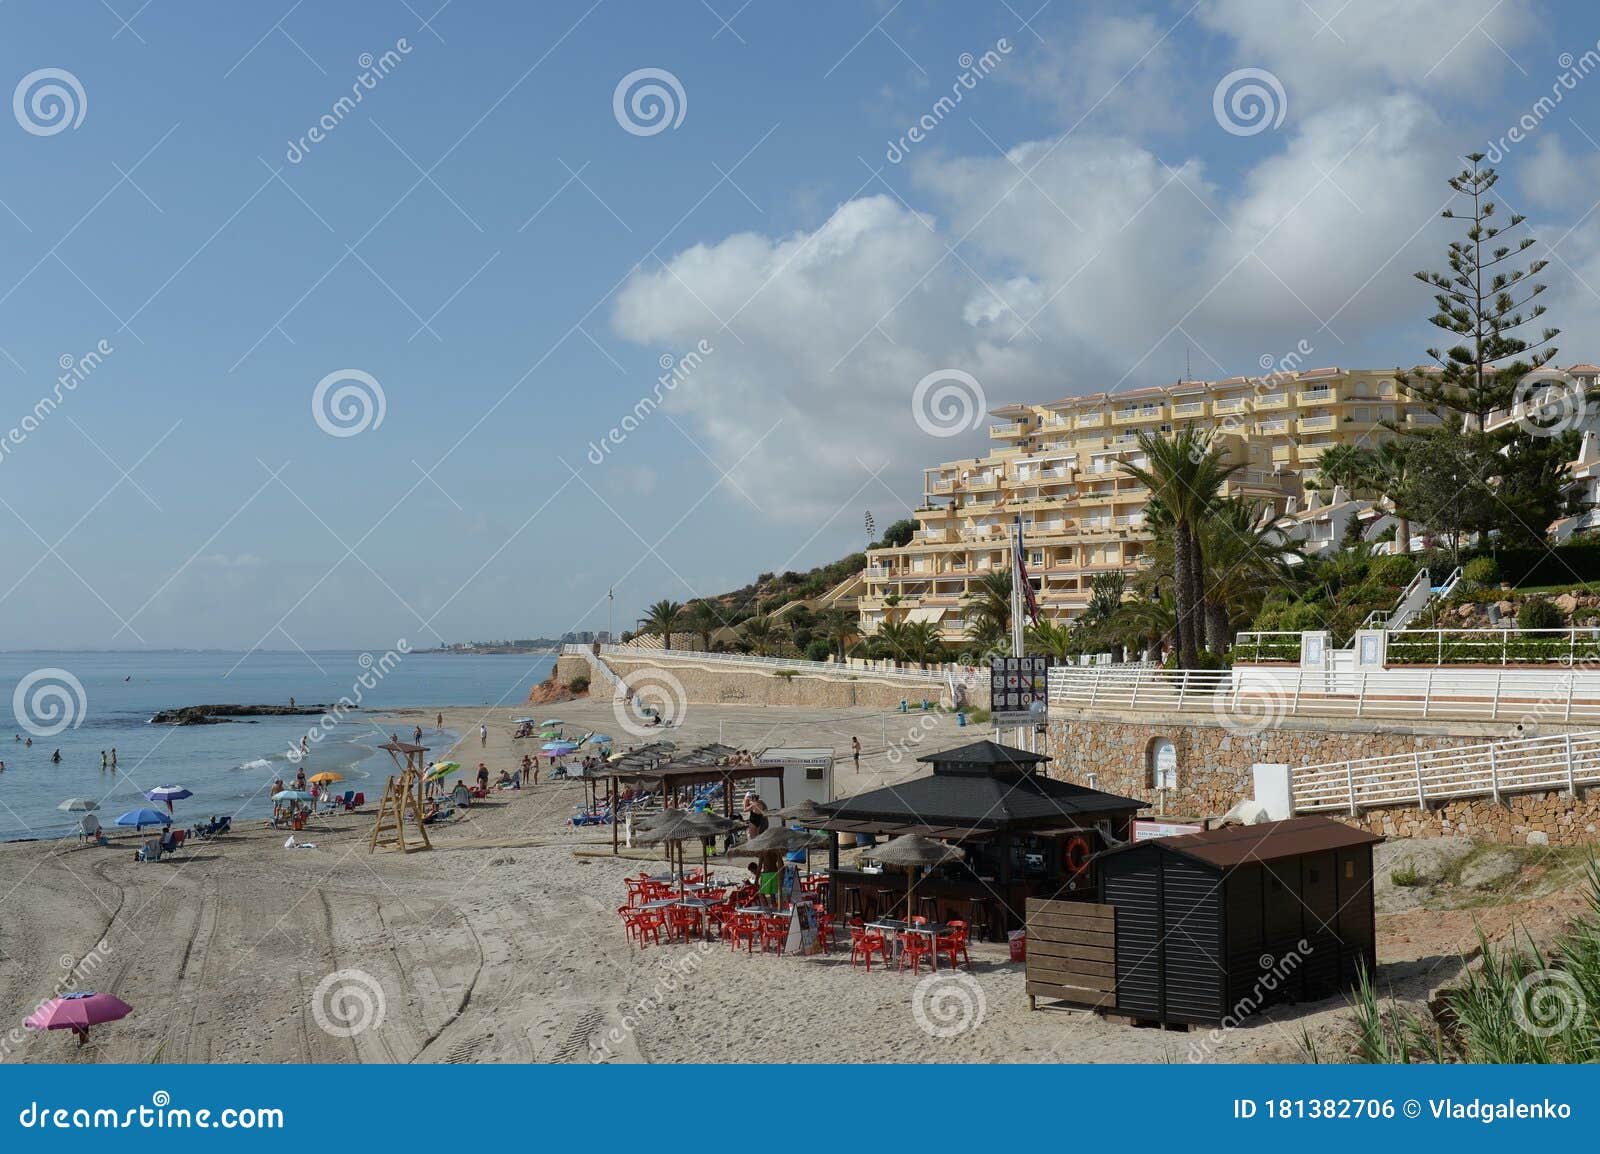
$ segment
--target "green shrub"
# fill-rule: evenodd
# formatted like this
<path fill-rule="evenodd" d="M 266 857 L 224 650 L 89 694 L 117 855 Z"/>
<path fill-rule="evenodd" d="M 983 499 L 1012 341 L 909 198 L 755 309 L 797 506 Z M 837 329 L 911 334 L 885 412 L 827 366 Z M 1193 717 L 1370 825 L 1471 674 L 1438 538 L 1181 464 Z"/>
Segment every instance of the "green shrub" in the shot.
<path fill-rule="evenodd" d="M 1562 628 L 1565 624 L 1563 613 L 1552 602 L 1540 597 L 1533 597 L 1523 600 L 1517 611 L 1517 626 L 1522 630 Z"/>
<path fill-rule="evenodd" d="M 1424 879 L 1415 868 L 1407 867 L 1390 872 L 1390 880 L 1392 884 L 1399 887 L 1416 887 L 1424 884 Z"/>
<path fill-rule="evenodd" d="M 1491 556 L 1480 556 L 1467 561 L 1462 570 L 1462 579 L 1483 586 L 1497 585 L 1500 580 L 1500 569 L 1497 561 Z"/>
<path fill-rule="evenodd" d="M 825 639 L 818 638 L 811 641 L 805 648 L 805 656 L 811 661 L 826 661 L 831 654 L 831 647 L 829 642 Z"/>
<path fill-rule="evenodd" d="M 1392 555 L 1374 559 L 1370 571 L 1371 577 L 1386 585 L 1402 588 L 1410 582 L 1415 575 L 1417 568 L 1415 560 L 1410 555 Z"/>
<path fill-rule="evenodd" d="M 576 675 L 567 682 L 567 689 L 571 692 L 577 694 L 584 693 L 588 691 L 590 683 L 589 677 L 585 675 Z"/>

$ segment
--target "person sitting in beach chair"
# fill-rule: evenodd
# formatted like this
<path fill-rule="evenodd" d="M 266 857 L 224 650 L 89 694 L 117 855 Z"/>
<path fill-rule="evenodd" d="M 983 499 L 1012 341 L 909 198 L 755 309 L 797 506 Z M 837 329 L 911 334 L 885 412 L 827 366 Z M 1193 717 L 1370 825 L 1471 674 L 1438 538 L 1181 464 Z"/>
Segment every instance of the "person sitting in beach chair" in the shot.
<path fill-rule="evenodd" d="M 101 827 L 96 816 L 92 813 L 86 813 L 80 821 L 78 831 L 78 840 L 81 842 L 100 841 Z"/>
<path fill-rule="evenodd" d="M 146 841 L 140 850 L 136 852 L 135 862 L 159 862 L 162 854 L 162 846 L 160 840 L 152 838 Z"/>
<path fill-rule="evenodd" d="M 451 800 L 456 806 L 469 807 L 472 800 L 472 793 L 459 779 L 451 793 Z"/>

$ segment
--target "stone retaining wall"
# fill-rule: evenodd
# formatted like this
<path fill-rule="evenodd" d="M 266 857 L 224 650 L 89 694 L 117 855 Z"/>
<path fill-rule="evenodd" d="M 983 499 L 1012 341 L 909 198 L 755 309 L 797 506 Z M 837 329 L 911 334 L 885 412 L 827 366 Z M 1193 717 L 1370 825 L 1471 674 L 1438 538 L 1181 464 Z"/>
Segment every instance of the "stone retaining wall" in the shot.
<path fill-rule="evenodd" d="M 1253 733 L 1189 715 L 1120 715 L 1056 720 L 1049 724 L 1045 751 L 1054 758 L 1051 774 L 1086 785 L 1092 772 L 1098 789 L 1151 801 L 1149 814 L 1191 818 L 1216 817 L 1254 794 L 1251 766 L 1257 762 L 1305 765 L 1465 746 L 1516 735 L 1511 725 L 1360 722 L 1336 719 L 1288 719 Z M 1423 811 L 1412 805 L 1363 810 L 1357 818 L 1328 813 L 1386 836 L 1438 836 L 1457 834 L 1512 844 L 1577 844 L 1594 841 L 1600 821 L 1600 802 L 1559 792 L 1509 796 L 1497 804 L 1488 798 L 1443 803 Z M 1177 757 L 1177 788 L 1163 795 L 1151 786 L 1151 749 L 1160 738 L 1172 741 Z"/>
<path fill-rule="evenodd" d="M 758 667 L 699 665 L 686 655 L 684 660 L 658 658 L 631 660 L 616 654 L 607 654 L 603 659 L 622 678 L 647 670 L 668 674 L 683 686 L 686 702 L 693 704 L 769 705 L 837 708 L 844 707 L 896 709 L 902 699 L 915 705 L 925 698 L 948 706 L 949 689 L 932 683 L 902 684 L 872 679 L 870 674 L 850 675 L 822 675 L 798 671 L 786 678 Z M 605 686 L 594 686 L 595 691 L 603 691 Z"/>

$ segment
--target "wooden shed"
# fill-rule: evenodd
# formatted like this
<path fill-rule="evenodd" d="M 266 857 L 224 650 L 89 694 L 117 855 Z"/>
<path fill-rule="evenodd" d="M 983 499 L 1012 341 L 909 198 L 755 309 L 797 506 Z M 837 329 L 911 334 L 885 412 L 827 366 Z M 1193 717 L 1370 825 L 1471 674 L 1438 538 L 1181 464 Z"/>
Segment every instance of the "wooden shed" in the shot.
<path fill-rule="evenodd" d="M 1138 1020 L 1209 1025 L 1237 1021 L 1272 1003 L 1317 1000 L 1354 985 L 1360 966 L 1372 972 L 1376 964 L 1372 847 L 1384 839 L 1322 817 L 1307 817 L 1139 842 L 1110 851 L 1100 859 L 1099 902 L 1114 909 L 1114 1011 Z"/>

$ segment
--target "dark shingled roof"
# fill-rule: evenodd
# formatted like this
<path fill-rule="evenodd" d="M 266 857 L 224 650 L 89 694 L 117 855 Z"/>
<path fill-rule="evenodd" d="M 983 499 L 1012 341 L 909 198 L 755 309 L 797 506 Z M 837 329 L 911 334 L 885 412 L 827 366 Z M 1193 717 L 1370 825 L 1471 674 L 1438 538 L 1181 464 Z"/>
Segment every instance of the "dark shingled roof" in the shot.
<path fill-rule="evenodd" d="M 1383 842 L 1383 837 L 1322 817 L 1309 816 L 1253 825 L 1227 826 L 1213 830 L 1138 843 L 1111 852 L 1123 852 L 1140 844 L 1153 845 L 1191 857 L 1220 868 L 1228 868 L 1248 863 L 1263 864 L 1294 857 Z"/>
<path fill-rule="evenodd" d="M 933 775 L 817 806 L 819 813 L 832 822 L 898 822 L 930 827 L 959 827 L 975 830 L 1039 827 L 1073 823 L 1077 818 L 1142 809 L 1148 803 L 1044 777 L 1031 771 L 1047 757 L 983 741 L 918 760 L 933 762 Z"/>

